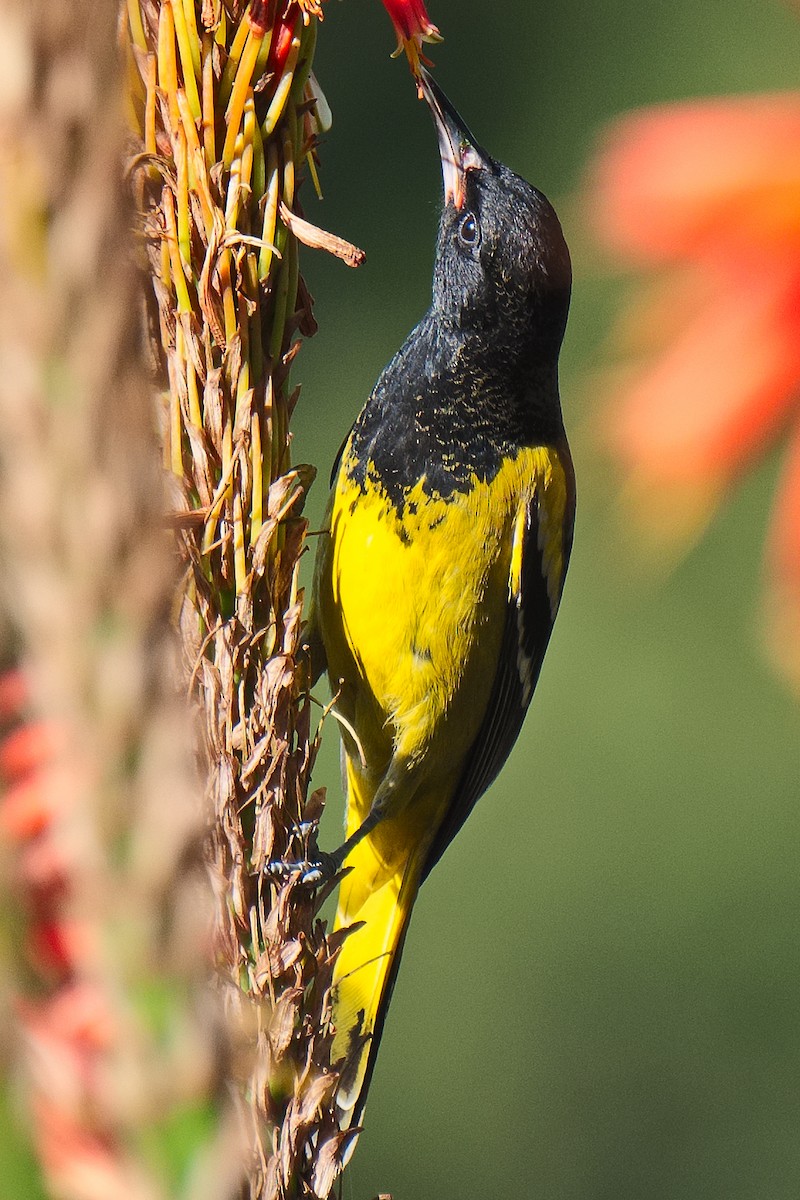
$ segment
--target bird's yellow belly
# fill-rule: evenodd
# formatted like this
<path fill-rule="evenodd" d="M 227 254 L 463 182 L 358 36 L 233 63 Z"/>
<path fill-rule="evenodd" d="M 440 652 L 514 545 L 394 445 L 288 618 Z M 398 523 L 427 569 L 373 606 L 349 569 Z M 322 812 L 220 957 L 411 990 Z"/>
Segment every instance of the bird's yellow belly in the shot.
<path fill-rule="evenodd" d="M 524 451 L 487 484 L 475 479 L 469 491 L 444 499 L 426 496 L 420 483 L 408 493 L 400 512 L 379 489 L 360 490 L 342 471 L 331 514 L 331 537 L 326 578 L 319 582 L 317 600 L 333 690 L 340 690 L 341 712 L 353 723 L 364 753 L 368 773 L 382 774 L 391 756 L 413 763 L 427 762 L 444 780 L 464 757 L 481 723 L 496 670 L 508 601 L 514 521 L 521 505 L 533 492 L 536 474 Z M 436 740 L 437 754 L 428 753 Z"/>

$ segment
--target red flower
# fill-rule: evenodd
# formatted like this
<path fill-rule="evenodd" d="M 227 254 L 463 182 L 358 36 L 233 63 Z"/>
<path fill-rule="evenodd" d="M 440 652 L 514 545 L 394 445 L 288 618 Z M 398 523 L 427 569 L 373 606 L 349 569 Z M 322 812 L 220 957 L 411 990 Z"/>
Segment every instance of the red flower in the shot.
<path fill-rule="evenodd" d="M 64 819 L 77 807 L 85 781 L 69 752 L 69 741 L 65 726 L 42 721 L 13 724 L 27 699 L 27 688 L 22 674 L 10 673 L 0 677 L 0 716 L 10 727 L 0 741 L 0 835 L 13 849 L 15 857 L 15 883 L 17 892 L 24 897 L 28 918 L 27 955 L 40 980 L 55 988 L 97 957 L 92 928 L 86 921 L 76 919 L 69 908 L 73 882 L 80 874 L 80 850 L 61 828 Z"/>
<path fill-rule="evenodd" d="M 421 54 L 422 43 L 436 43 L 442 40 L 438 28 L 430 21 L 423 0 L 383 0 L 384 5 L 394 25 L 398 39 L 398 45 L 394 57 L 405 51 L 414 74 L 419 76 L 420 60 L 428 62 Z"/>
<path fill-rule="evenodd" d="M 281 78 L 290 51 L 295 32 L 295 11 L 289 10 L 278 23 L 273 31 L 269 54 L 269 68 L 277 80 Z"/>
<path fill-rule="evenodd" d="M 603 241 L 622 259 L 640 267 L 670 267 L 665 287 L 639 304 L 631 329 L 650 344 L 605 420 L 611 444 L 628 474 L 632 518 L 651 531 L 677 538 L 700 529 L 737 475 L 753 463 L 790 423 L 797 428 L 769 542 L 771 637 L 782 667 L 800 682 L 800 93 L 671 105 L 625 118 L 612 128 L 596 162 L 588 201 Z"/>

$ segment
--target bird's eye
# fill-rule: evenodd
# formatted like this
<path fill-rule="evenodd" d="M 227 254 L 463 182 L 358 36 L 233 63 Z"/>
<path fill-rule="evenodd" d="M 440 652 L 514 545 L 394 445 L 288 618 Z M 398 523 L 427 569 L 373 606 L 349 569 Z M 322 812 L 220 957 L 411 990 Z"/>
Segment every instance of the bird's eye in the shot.
<path fill-rule="evenodd" d="M 469 211 L 462 219 L 458 231 L 458 236 L 461 243 L 468 247 L 472 247 L 476 245 L 479 235 L 478 225 L 474 215 Z"/>

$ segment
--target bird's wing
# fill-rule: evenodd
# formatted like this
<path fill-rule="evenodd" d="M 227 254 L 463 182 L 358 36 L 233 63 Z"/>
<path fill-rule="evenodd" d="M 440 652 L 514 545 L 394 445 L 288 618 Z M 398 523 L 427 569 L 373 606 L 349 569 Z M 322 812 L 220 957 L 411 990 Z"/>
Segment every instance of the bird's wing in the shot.
<path fill-rule="evenodd" d="M 574 504 L 570 462 L 560 463 L 563 488 L 546 488 L 540 481 L 533 496 L 520 507 L 515 528 L 507 608 L 499 661 L 484 718 L 468 754 L 452 802 L 432 844 L 421 876 L 424 880 L 500 770 L 516 741 L 539 675 L 560 599 L 570 551 Z"/>

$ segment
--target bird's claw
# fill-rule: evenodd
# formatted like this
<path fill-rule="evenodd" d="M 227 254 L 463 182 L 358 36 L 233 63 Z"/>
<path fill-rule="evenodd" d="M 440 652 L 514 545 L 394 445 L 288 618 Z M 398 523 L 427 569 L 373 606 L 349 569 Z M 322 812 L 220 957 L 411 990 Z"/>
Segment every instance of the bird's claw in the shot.
<path fill-rule="evenodd" d="M 317 888 L 329 882 L 339 871 L 340 865 L 335 855 L 328 854 L 318 851 L 314 857 L 297 861 L 277 860 L 267 863 L 266 872 L 274 880 L 285 883 L 294 880 L 301 885 L 313 888 Z"/>

